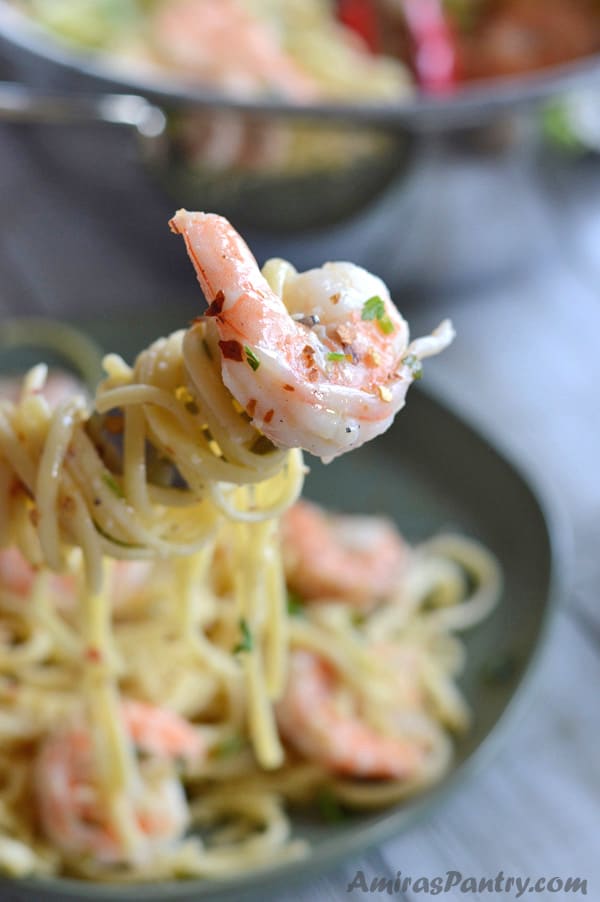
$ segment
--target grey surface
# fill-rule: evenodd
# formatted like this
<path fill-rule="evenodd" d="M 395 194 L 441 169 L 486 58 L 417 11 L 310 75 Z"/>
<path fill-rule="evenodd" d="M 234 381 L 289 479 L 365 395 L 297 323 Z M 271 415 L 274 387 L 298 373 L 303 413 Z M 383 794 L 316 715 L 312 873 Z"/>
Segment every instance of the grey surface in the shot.
<path fill-rule="evenodd" d="M 283 902 L 350 899 L 345 887 L 359 867 L 370 877 L 399 871 L 414 878 L 459 870 L 466 876 L 493 877 L 498 873 L 524 877 L 580 876 L 588 879 L 588 897 L 599 897 L 600 869 L 597 851 L 600 776 L 598 707 L 600 620 L 598 605 L 600 528 L 599 427 L 600 333 L 600 166 L 594 159 L 575 164 L 533 159 L 527 181 L 516 172 L 478 213 L 481 230 L 473 222 L 471 169 L 453 170 L 447 177 L 464 201 L 463 230 L 476 262 L 484 255 L 494 256 L 494 242 L 484 242 L 491 222 L 503 221 L 502 232 L 526 252 L 491 283 L 473 281 L 460 292 L 419 293 L 396 298 L 417 330 L 434 325 L 444 315 L 452 314 L 459 336 L 453 350 L 426 367 L 427 383 L 480 424 L 517 458 L 532 461 L 541 478 L 550 482 L 560 497 L 575 532 L 577 569 L 574 588 L 555 627 L 537 679 L 531 706 L 486 771 L 471 779 L 430 818 L 375 851 L 330 874 L 278 895 Z M 151 186 L 122 136 L 84 133 L 1 128 L 0 133 L 0 194 L 4 219 L 0 240 L 0 313 L 77 314 L 94 318 L 128 310 L 132 329 L 147 309 L 184 304 L 193 317 L 199 302 L 176 240 L 170 240 L 164 225 L 174 205 Z M 335 237 L 334 250 L 345 247 L 344 256 L 360 256 L 365 234 L 372 241 L 375 219 L 343 230 Z M 410 221 L 394 223 L 397 244 L 411 240 Z M 436 218 L 434 197 L 428 218 L 437 241 L 448 239 Z M 310 255 L 331 255 L 323 235 L 311 248 Z M 426 237 L 412 237 L 416 253 L 427 257 Z M 490 178 L 507 164 L 488 162 L 485 169 Z M 88 169 L 92 152 L 96 154 L 92 179 Z M 531 217 L 522 217 L 524 194 Z M 428 250 L 435 260 L 438 248 L 432 243 Z M 268 248 L 256 241 L 259 257 Z M 409 891 L 404 899 L 425 898 Z"/>

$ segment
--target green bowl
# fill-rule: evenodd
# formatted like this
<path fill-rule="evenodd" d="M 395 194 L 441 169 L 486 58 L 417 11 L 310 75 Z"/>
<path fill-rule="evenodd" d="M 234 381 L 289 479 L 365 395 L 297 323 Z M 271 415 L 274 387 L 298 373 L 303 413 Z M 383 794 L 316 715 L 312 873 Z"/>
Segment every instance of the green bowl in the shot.
<path fill-rule="evenodd" d="M 498 556 L 505 574 L 502 601 L 490 618 L 466 635 L 468 661 L 461 685 L 474 715 L 472 730 L 458 740 L 452 769 L 439 785 L 400 806 L 373 814 L 356 816 L 334 826 L 303 818 L 295 824 L 297 834 L 310 840 L 311 851 L 309 859 L 222 881 L 195 880 L 144 885 L 101 885 L 63 879 L 0 880 L 1 902 L 59 902 L 91 900 L 109 902 L 190 902 L 277 898 L 277 889 L 301 880 L 402 832 L 442 803 L 444 796 L 489 760 L 502 741 L 509 741 L 507 729 L 524 698 L 558 600 L 564 594 L 569 534 L 545 490 L 543 503 L 527 479 L 495 447 L 447 408 L 421 390 L 412 390 L 406 409 L 385 436 L 325 467 L 311 458 L 305 494 L 337 510 L 386 513 L 394 518 L 409 540 L 417 541 L 445 529 L 458 530 L 481 541 Z M 134 338 L 124 323 L 105 322 L 85 325 L 87 334 L 101 345 L 129 358 L 154 338 L 177 326 L 175 311 L 166 316 L 149 318 L 137 324 Z"/>

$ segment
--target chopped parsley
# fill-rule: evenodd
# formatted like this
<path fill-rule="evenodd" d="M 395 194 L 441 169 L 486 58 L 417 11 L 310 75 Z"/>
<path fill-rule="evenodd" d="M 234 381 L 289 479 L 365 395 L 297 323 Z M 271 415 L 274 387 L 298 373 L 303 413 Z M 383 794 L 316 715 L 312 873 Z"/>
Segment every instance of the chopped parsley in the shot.
<path fill-rule="evenodd" d="M 423 368 L 421 360 L 412 354 L 410 354 L 405 356 L 402 360 L 403 365 L 409 368 L 415 381 L 420 380 L 423 374 Z"/>
<path fill-rule="evenodd" d="M 365 624 L 367 619 L 365 614 L 362 611 L 354 610 L 351 613 L 351 621 L 353 626 L 357 629 L 361 627 Z"/>
<path fill-rule="evenodd" d="M 363 321 L 380 320 L 385 316 L 385 306 L 384 302 L 380 296 L 375 295 L 364 302 L 361 317 Z"/>
<path fill-rule="evenodd" d="M 288 589 L 287 596 L 287 611 L 290 616 L 302 616 L 304 613 L 304 603 L 302 598 L 296 593 Z"/>
<path fill-rule="evenodd" d="M 346 354 L 342 352 L 329 352 L 327 355 L 327 361 L 340 362 L 346 359 Z"/>
<path fill-rule="evenodd" d="M 114 477 L 109 472 L 104 472 L 101 477 L 103 482 L 117 498 L 125 498 L 124 493 L 121 487 Z"/>
<path fill-rule="evenodd" d="M 245 619 L 241 619 L 239 625 L 242 638 L 241 640 L 234 649 L 234 654 L 236 654 L 253 651 L 253 637 L 249 627 Z"/>
<path fill-rule="evenodd" d="M 445 8 L 453 23 L 462 31 L 468 33 L 472 31 L 482 13 L 483 8 L 483 4 L 479 3 L 474 3 L 473 0 L 445 0 Z"/>
<path fill-rule="evenodd" d="M 389 317 L 386 313 L 385 304 L 381 296 L 375 295 L 365 301 L 363 305 L 361 317 L 362 321 L 376 321 L 381 331 L 385 334 L 391 334 L 395 328 Z"/>
<path fill-rule="evenodd" d="M 321 789 L 316 798 L 316 802 L 319 813 L 322 819 L 329 824 L 336 824 L 345 820 L 345 814 L 338 800 L 330 790 L 326 789 Z"/>
<path fill-rule="evenodd" d="M 224 739 L 213 748 L 212 753 L 213 756 L 220 759 L 229 758 L 238 754 L 246 748 L 247 744 L 246 740 L 241 736 L 235 734 L 225 739 Z"/>
<path fill-rule="evenodd" d="M 252 350 L 252 349 L 247 346 L 244 346 L 244 350 L 246 355 L 246 360 L 250 367 L 255 371 L 259 368 L 260 364 L 260 360 Z"/>

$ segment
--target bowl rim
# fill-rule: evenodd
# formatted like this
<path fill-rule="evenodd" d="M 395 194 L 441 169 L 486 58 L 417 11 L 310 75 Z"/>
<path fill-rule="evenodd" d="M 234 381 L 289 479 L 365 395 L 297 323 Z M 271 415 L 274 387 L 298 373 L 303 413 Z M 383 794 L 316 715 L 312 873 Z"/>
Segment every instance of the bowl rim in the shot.
<path fill-rule="evenodd" d="M 281 117 L 359 123 L 390 129 L 411 129 L 417 131 L 447 131 L 479 124 L 495 117 L 504 110 L 528 106 L 600 81 L 600 52 L 583 56 L 569 62 L 526 74 L 483 79 L 462 87 L 450 96 L 432 97 L 416 94 L 398 102 L 380 103 L 291 103 L 275 98 L 234 98 L 184 80 L 167 76 L 157 68 L 156 72 L 140 68 L 140 73 L 118 63 L 118 58 L 102 52 L 77 50 L 30 19 L 7 0 L 0 0 L 0 38 L 19 49 L 60 68 L 96 79 L 103 88 L 130 93 L 135 92 L 164 104 L 235 112 L 246 115 L 261 114 Z"/>
<path fill-rule="evenodd" d="M 313 879 L 356 856 L 363 856 L 370 850 L 418 824 L 470 779 L 481 774 L 503 747 L 506 738 L 526 714 L 533 697 L 535 685 L 559 610 L 564 609 L 573 577 L 574 545 L 573 529 L 563 503 L 550 481 L 541 474 L 535 460 L 522 452 L 509 451 L 504 442 L 436 390 L 419 388 L 418 392 L 437 407 L 448 413 L 507 465 L 532 498 L 541 516 L 547 539 L 550 560 L 548 591 L 540 620 L 538 632 L 520 678 L 502 713 L 476 748 L 437 784 L 380 814 L 376 821 L 352 831 L 328 838 L 320 845 L 311 847 L 309 856 L 303 859 L 260 868 L 240 876 L 215 880 L 195 878 L 155 883 L 94 883 L 64 877 L 0 878 L 0 887 L 13 885 L 37 898 L 36 893 L 45 889 L 66 902 L 139 902 L 140 894 L 149 902 L 188 902 L 195 892 L 203 890 L 202 898 L 228 899 L 254 898 L 276 890 L 284 884 L 288 887 L 307 879 L 307 870 Z"/>

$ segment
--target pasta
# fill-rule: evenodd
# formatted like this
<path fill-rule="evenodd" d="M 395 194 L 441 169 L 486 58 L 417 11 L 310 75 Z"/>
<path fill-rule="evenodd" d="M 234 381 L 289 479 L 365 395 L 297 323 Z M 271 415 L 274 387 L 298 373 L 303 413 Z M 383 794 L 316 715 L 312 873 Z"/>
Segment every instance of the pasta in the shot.
<path fill-rule="evenodd" d="M 299 499 L 305 470 L 299 447 L 285 448 L 282 422 L 260 406 L 275 384 L 264 340 L 274 341 L 277 317 L 288 317 L 292 334 L 327 344 L 324 309 L 319 324 L 291 318 L 280 298 L 290 305 L 305 283 L 283 260 L 265 265 L 266 282 L 231 228 L 219 218 L 179 212 L 172 222 L 185 238 L 211 304 L 205 317 L 143 351 L 132 366 L 110 354 L 93 405 L 70 385 L 51 389 L 45 364 L 28 371 L 17 399 L 0 401 L 0 867 L 10 875 L 60 873 L 104 882 L 232 875 L 306 855 L 307 845 L 294 837 L 288 808 L 318 800 L 358 809 L 387 805 L 440 779 L 452 760 L 451 732 L 467 729 L 470 713 L 455 684 L 465 655 L 455 633 L 479 622 L 497 602 L 501 580 L 498 564 L 478 543 L 448 535 L 411 550 L 391 526 L 375 518 L 333 519 Z M 367 298 L 357 330 L 380 338 L 402 358 L 393 379 L 407 388 L 423 357 L 440 349 L 439 332 L 408 345 L 400 318 L 380 285 L 381 296 Z M 261 301 L 271 318 L 240 357 L 224 336 L 239 314 L 240 298 Z M 360 389 L 344 386 L 338 365 L 359 368 L 359 334 L 346 363 L 326 356 L 318 392 L 345 397 L 343 423 L 361 425 L 348 400 Z M 359 443 L 358 431 L 349 425 L 322 438 L 322 452 L 332 457 L 334 441 Z M 263 366 L 249 404 L 234 387 L 238 363 L 251 380 Z M 325 421 L 306 410 L 302 434 L 312 448 Z M 353 562 L 355 591 L 350 596 L 334 576 Z M 385 418 L 393 391 L 383 385 L 380 415 Z M 214 266 L 220 267 L 222 290 L 209 292 Z M 228 280 L 224 259 L 235 260 L 232 286 Z M 221 243 L 219 253 L 208 241 L 214 230 Z M 321 535 L 319 555 L 306 543 Z M 336 309 L 350 303 L 350 295 L 332 302 Z M 353 272 L 354 290 L 368 278 Z M 307 372 L 320 365 L 315 349 Z"/>
<path fill-rule="evenodd" d="M 326 0 L 144 0 L 129 0 L 119 3 L 91 0 L 74 4 L 66 0 L 18 0 L 14 3 L 52 32 L 73 45 L 106 54 L 115 67 L 179 77 L 218 88 L 233 96 L 277 96 L 300 102 L 320 98 L 343 99 L 392 100 L 412 94 L 410 73 L 398 59 L 372 55 L 363 40 L 351 29 L 337 21 L 334 5 Z"/>

